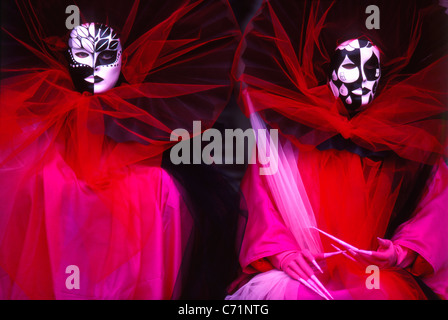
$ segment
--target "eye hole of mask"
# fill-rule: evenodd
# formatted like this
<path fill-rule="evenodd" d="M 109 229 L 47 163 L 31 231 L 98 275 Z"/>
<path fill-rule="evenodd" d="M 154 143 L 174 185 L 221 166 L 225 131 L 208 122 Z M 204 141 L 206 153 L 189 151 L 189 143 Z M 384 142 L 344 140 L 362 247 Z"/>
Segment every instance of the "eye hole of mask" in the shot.
<path fill-rule="evenodd" d="M 77 52 L 75 55 L 80 58 L 85 58 L 89 56 L 89 54 L 84 52 Z"/>
<path fill-rule="evenodd" d="M 117 51 L 106 50 L 106 51 L 101 52 L 98 56 L 98 64 L 101 65 L 106 65 L 111 64 L 116 60 L 117 56 Z"/>
<path fill-rule="evenodd" d="M 345 69 L 349 69 L 349 70 L 353 69 L 357 67 L 356 65 L 352 63 L 347 63 L 349 64 L 345 64 L 341 66 L 345 68 Z"/>
<path fill-rule="evenodd" d="M 111 51 L 105 51 L 103 52 L 98 56 L 102 59 L 105 60 L 111 60 L 115 58 L 115 53 Z"/>

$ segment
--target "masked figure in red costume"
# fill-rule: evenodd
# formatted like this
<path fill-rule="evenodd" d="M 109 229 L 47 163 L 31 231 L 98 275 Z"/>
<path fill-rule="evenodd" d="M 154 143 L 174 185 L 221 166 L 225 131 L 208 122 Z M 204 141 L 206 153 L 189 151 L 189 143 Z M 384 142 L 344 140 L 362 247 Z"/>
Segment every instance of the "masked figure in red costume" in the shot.
<path fill-rule="evenodd" d="M 212 125 L 226 104 L 231 90 L 229 72 L 238 40 L 239 31 L 227 1 L 178 0 L 168 1 L 75 1 L 80 10 L 81 24 L 69 31 L 65 26 L 69 1 L 2 1 L 2 65 L 0 127 L 0 180 L 0 295 L 2 299 L 162 299 L 223 297 L 234 266 L 223 270 L 223 259 L 228 263 L 234 244 L 209 238 L 211 233 L 228 240 L 232 235 L 232 217 L 215 217 L 220 227 L 203 232 L 211 218 L 194 211 L 199 208 L 186 190 L 163 166 L 162 155 L 172 145 L 171 132 L 179 127 L 192 131 L 193 120 L 201 120 L 204 131 Z M 216 200 L 216 208 L 222 205 L 208 187 L 207 198 Z M 217 214 L 210 207 L 207 215 Z M 190 286 L 202 287 L 200 293 Z M 204 273 L 202 264 L 209 269 Z"/>
<path fill-rule="evenodd" d="M 265 3 L 249 25 L 239 50 L 239 61 L 235 66 L 241 105 L 255 128 L 271 128 L 280 131 L 278 147 L 270 150 L 277 153 L 277 171 L 262 171 L 264 160 L 249 166 L 241 186 L 248 205 L 248 219 L 240 256 L 243 271 L 226 299 L 448 299 L 448 260 L 447 241 L 448 215 L 444 204 L 448 201 L 446 156 L 447 76 L 447 43 L 443 31 L 447 26 L 447 16 L 437 2 L 389 1 L 370 1 L 378 9 L 381 17 L 379 29 L 367 28 L 366 6 L 358 1 L 297 1 L 273 0 Z M 377 283 L 371 277 L 373 269 L 378 276 Z"/>

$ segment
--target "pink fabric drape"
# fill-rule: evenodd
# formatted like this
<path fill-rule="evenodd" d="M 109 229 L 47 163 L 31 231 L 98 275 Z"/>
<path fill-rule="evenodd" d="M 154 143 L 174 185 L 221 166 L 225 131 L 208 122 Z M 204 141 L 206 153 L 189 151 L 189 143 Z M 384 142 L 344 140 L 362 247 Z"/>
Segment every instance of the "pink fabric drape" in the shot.
<path fill-rule="evenodd" d="M 446 162 L 441 160 L 435 169 L 435 175 L 417 209 L 411 219 L 400 225 L 393 238 L 394 243 L 404 246 L 413 250 L 423 257 L 425 261 L 431 265 L 433 272 L 422 275 L 422 280 L 439 295 L 448 300 L 448 239 L 446 233 L 448 229 L 448 212 L 446 204 L 448 203 L 448 168 Z M 415 272 L 419 272 L 418 266 L 415 266 Z"/>
<path fill-rule="evenodd" d="M 4 182 L 0 191 L 0 231 L 3 236 L 0 249 L 0 299 L 169 299 L 175 297 L 174 288 L 192 223 L 190 215 L 173 179 L 160 167 L 142 164 L 129 166 L 125 175 L 109 184 L 103 185 L 101 191 L 93 190 L 84 182 L 78 179 L 57 150 L 53 149 L 38 166 L 37 174 L 29 175 L 29 167 L 47 142 L 42 137 L 37 144 L 31 146 L 12 163 L 0 169 L 0 180 Z M 72 265 L 79 267 L 79 289 L 68 289 L 65 281 L 73 273 L 66 273 L 66 268 Z"/>

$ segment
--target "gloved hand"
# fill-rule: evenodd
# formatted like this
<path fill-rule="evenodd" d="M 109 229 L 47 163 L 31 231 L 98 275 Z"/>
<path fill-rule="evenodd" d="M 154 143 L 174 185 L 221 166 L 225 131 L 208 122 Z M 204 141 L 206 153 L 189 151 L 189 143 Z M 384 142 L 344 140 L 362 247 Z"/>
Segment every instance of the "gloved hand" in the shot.
<path fill-rule="evenodd" d="M 314 265 L 321 273 L 322 271 L 316 261 L 315 257 L 307 250 L 301 251 L 287 251 L 268 257 L 273 266 L 289 275 L 292 278 L 299 281 L 310 289 L 326 299 L 332 299 L 331 295 L 317 278 L 314 274 L 312 266 Z"/>
<path fill-rule="evenodd" d="M 297 280 L 301 278 L 306 280 L 312 276 L 314 272 L 311 266 L 315 260 L 312 254 L 308 251 L 286 251 L 269 257 L 270 262 L 278 269 L 283 271 L 289 275 L 293 279 Z"/>

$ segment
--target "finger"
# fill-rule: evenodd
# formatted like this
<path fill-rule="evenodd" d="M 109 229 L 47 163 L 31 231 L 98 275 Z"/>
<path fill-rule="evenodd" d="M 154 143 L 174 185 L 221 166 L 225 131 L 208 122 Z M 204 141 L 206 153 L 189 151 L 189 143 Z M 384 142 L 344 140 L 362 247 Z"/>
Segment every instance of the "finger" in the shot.
<path fill-rule="evenodd" d="M 339 252 L 347 258 L 355 262 L 358 262 L 355 259 L 346 253 L 347 252 L 346 250 L 342 250 L 333 244 L 330 245 L 332 246 Z"/>
<path fill-rule="evenodd" d="M 314 275 L 312 275 L 311 278 L 318 286 L 320 289 L 324 291 L 326 295 L 327 295 L 332 299 L 334 299 L 327 289 L 325 288 L 318 278 Z"/>
<path fill-rule="evenodd" d="M 320 253 L 315 256 L 316 260 L 318 261 L 329 258 L 333 256 L 339 255 L 346 251 L 338 250 L 340 251 L 324 253 Z"/>
<path fill-rule="evenodd" d="M 341 245 L 348 249 L 352 249 L 357 250 L 359 249 L 347 243 L 336 237 L 325 232 L 321 230 L 316 227 L 310 227 L 315 229 L 321 233 L 332 239 Z"/>
<path fill-rule="evenodd" d="M 323 298 L 327 300 L 329 300 L 323 293 L 316 289 L 304 280 L 301 278 L 297 279 L 305 286 L 310 290 L 314 292 Z"/>
<path fill-rule="evenodd" d="M 391 256 L 394 256 L 395 254 L 395 247 L 392 241 L 385 239 L 378 238 L 379 246 L 377 252 L 382 254 L 379 256 L 383 259 L 389 260 Z"/>
<path fill-rule="evenodd" d="M 290 263 L 283 271 L 294 280 L 298 280 L 304 276 L 306 276 L 296 264 Z"/>
<path fill-rule="evenodd" d="M 309 263 L 304 257 L 303 255 L 298 255 L 296 260 L 295 260 L 297 263 L 306 274 L 308 277 L 306 278 L 312 277 L 310 276 L 314 275 L 314 272 L 311 267 Z"/>
<path fill-rule="evenodd" d="M 381 260 L 384 254 L 380 252 L 375 251 L 363 250 L 349 250 L 349 251 L 356 259 L 361 258 L 362 258 L 367 261 L 376 261 L 381 258 Z"/>
<path fill-rule="evenodd" d="M 322 291 L 312 279 L 308 279 L 307 282 L 310 286 L 311 286 L 323 296 L 324 296 L 326 300 L 330 300 L 330 298 L 323 292 Z"/>
<path fill-rule="evenodd" d="M 355 252 L 351 250 L 348 251 L 352 254 L 353 254 L 357 262 L 367 265 L 372 265 L 372 264 L 380 266 L 384 264 L 382 263 L 387 260 L 377 258 L 378 256 L 376 252 L 372 252 L 372 254 L 369 254 L 367 255 L 361 252 Z"/>
<path fill-rule="evenodd" d="M 287 269 L 291 271 L 298 276 L 294 279 L 296 279 L 299 277 L 305 279 L 306 281 L 309 277 L 305 271 L 304 273 L 304 271 L 297 262 L 296 260 L 293 260 L 289 265 Z"/>
<path fill-rule="evenodd" d="M 377 261 L 383 261 L 388 260 L 390 255 L 389 252 L 385 251 L 371 251 L 362 250 L 355 252 L 359 255 L 365 258 L 366 260 L 374 262 Z"/>
<path fill-rule="evenodd" d="M 348 254 L 347 253 L 343 253 L 344 256 L 349 259 L 355 262 L 359 262 L 357 260 Z"/>
<path fill-rule="evenodd" d="M 319 270 L 319 272 L 323 274 L 324 273 L 323 271 L 318 264 L 317 261 L 313 259 L 312 262 L 315 267 Z"/>
<path fill-rule="evenodd" d="M 392 241 L 385 239 L 384 239 L 377 237 L 378 242 L 381 249 L 382 248 L 387 249 L 391 247 L 392 243 Z"/>
<path fill-rule="evenodd" d="M 334 252 L 326 253 L 323 254 L 324 258 L 328 258 L 334 256 L 345 253 L 345 251 L 341 251 L 343 250 Z"/>
<path fill-rule="evenodd" d="M 305 279 L 307 283 L 311 285 L 315 290 L 319 291 L 322 295 L 332 299 L 331 295 L 325 293 L 326 289 L 324 287 L 323 291 L 321 287 L 322 285 L 315 275 L 310 267 L 301 256 L 298 256 L 298 259 L 293 261 L 290 265 L 289 267 L 292 273 L 297 274 L 299 278 Z M 302 261 L 300 263 L 299 261 L 301 257 Z M 304 268 L 308 269 L 305 272 Z M 302 266 L 304 267 L 303 269 Z"/>
<path fill-rule="evenodd" d="M 318 290 L 331 299 L 334 299 L 331 295 L 314 274 L 311 268 L 305 259 L 302 255 L 299 255 L 296 261 L 299 267 L 302 267 L 302 270 L 307 273 L 307 275 L 311 278 L 307 279 L 307 282 L 317 290 Z M 310 259 L 314 260 L 312 256 L 310 257 L 305 251 L 303 255 L 309 259 Z"/>
<path fill-rule="evenodd" d="M 297 271 L 293 269 L 288 267 L 286 270 L 284 270 L 285 273 L 292 278 L 292 279 L 297 280 L 301 279 L 301 277 Z"/>
<path fill-rule="evenodd" d="M 357 253 L 362 254 L 366 256 L 371 256 L 373 255 L 373 251 L 365 250 L 357 249 L 359 250 L 353 250 Z"/>
<path fill-rule="evenodd" d="M 341 249 L 337 246 L 333 244 L 329 244 L 339 252 L 340 251 L 344 251 L 344 252 L 347 250 L 343 250 Z"/>

